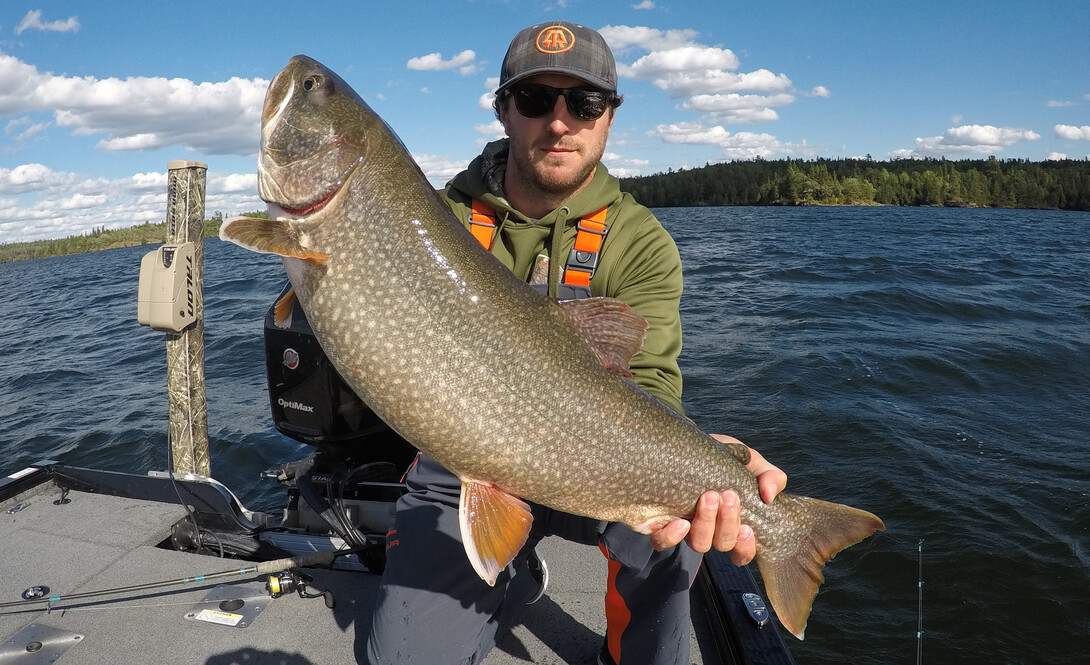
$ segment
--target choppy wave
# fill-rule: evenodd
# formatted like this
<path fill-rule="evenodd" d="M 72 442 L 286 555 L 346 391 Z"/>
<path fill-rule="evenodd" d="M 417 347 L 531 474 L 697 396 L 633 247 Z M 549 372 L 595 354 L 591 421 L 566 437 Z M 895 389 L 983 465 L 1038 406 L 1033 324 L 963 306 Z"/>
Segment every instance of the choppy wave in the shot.
<path fill-rule="evenodd" d="M 1090 214 L 1056 212 L 873 208 L 699 208 L 656 211 L 678 242 L 685 264 L 685 402 L 688 415 L 708 430 L 738 435 L 788 471 L 791 490 L 869 509 L 885 519 L 887 531 L 844 553 L 829 568 L 803 643 L 792 646 L 799 663 L 912 662 L 916 650 L 918 541 L 924 540 L 924 661 L 947 663 L 1014 662 L 1080 663 L 1090 651 L 1090 305 Z M 7 301 L 0 324 L 4 363 L 0 363 L 0 458 L 8 470 L 44 458 L 116 470 L 157 470 L 166 467 L 165 337 L 136 324 L 136 281 L 140 257 L 151 248 L 128 249 L 0 265 L 0 289 Z M 261 470 L 307 452 L 270 428 L 260 320 L 284 280 L 279 261 L 212 240 L 206 244 L 205 302 L 208 415 L 213 470 L 246 504 L 271 511 L 281 500 L 276 486 L 257 477 Z"/>
<path fill-rule="evenodd" d="M 658 211 L 665 225 L 677 237 L 686 265 L 684 369 L 687 413 L 705 427 L 739 436 L 789 471 L 791 490 L 868 508 L 886 519 L 887 531 L 844 553 L 830 566 L 803 644 L 792 646 L 799 663 L 912 662 L 916 650 L 918 541 L 924 540 L 924 661 L 950 663 L 1011 662 L 1080 663 L 1090 648 L 1090 529 L 1090 319 L 1090 215 L 1047 212 L 873 209 L 772 210 L 719 208 Z"/>

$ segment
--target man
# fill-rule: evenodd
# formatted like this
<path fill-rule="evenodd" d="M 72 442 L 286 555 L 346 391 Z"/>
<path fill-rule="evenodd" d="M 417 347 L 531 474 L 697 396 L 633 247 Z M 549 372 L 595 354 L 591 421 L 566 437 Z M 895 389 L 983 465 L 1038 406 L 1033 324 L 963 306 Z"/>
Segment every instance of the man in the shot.
<path fill-rule="evenodd" d="M 650 323 L 642 349 L 629 364 L 637 384 L 681 413 L 681 377 L 676 360 L 681 348 L 679 304 L 682 287 L 680 258 L 673 240 L 649 211 L 619 190 L 619 185 L 600 162 L 617 105 L 615 61 L 599 33 L 573 23 L 555 22 L 528 27 L 515 36 L 504 60 L 494 106 L 509 139 L 490 144 L 443 192 L 455 213 L 491 252 L 514 272 L 553 297 L 609 296 L 626 302 Z M 730 552 L 735 564 L 746 564 L 755 554 L 752 529 L 740 524 L 737 495 L 732 491 L 704 493 L 691 520 L 676 520 L 648 537 L 619 524 L 609 524 L 534 505 L 532 531 L 526 546 L 491 588 L 476 575 L 465 556 L 458 529 L 459 480 L 425 455 L 405 478 L 409 490 L 398 503 L 395 529 L 388 538 L 387 563 L 367 645 L 367 657 L 371 663 L 478 663 L 525 603 L 541 595 L 544 569 L 533 548 L 547 534 L 598 546 L 608 558 L 607 632 L 600 663 L 689 663 L 689 589 L 703 554 L 711 548 Z M 755 452 L 749 468 L 757 477 L 763 500 L 770 501 L 786 485 L 786 476 Z"/>

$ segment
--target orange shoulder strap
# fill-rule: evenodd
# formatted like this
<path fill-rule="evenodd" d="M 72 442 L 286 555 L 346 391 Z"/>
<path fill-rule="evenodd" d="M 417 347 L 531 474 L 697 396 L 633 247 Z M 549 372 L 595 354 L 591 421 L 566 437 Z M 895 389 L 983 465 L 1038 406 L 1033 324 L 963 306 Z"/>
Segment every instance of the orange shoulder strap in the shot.
<path fill-rule="evenodd" d="M 496 223 L 495 214 L 494 210 L 477 199 L 473 199 L 469 221 L 470 221 L 470 230 L 474 237 L 483 245 L 486 250 L 490 250 L 493 240 Z"/>
<path fill-rule="evenodd" d="M 566 263 L 563 282 L 572 285 L 588 286 L 599 262 L 599 256 L 608 228 L 605 222 L 608 206 L 583 218 L 578 222 L 575 243 Z"/>
<path fill-rule="evenodd" d="M 565 266 L 563 283 L 574 285 L 588 286 L 599 262 L 599 256 L 609 226 L 605 223 L 608 206 L 582 218 L 578 223 L 576 239 Z M 470 222 L 470 232 L 489 251 L 493 242 L 496 222 L 494 209 L 473 198 L 471 207 Z"/>

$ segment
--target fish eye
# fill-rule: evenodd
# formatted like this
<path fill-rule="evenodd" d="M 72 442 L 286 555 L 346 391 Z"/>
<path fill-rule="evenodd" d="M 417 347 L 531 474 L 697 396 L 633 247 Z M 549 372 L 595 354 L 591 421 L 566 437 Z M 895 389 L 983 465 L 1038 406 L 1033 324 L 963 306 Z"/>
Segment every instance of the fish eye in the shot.
<path fill-rule="evenodd" d="M 321 87 L 324 81 L 323 77 L 315 75 L 307 78 L 303 81 L 303 88 L 307 91 L 311 91 Z"/>

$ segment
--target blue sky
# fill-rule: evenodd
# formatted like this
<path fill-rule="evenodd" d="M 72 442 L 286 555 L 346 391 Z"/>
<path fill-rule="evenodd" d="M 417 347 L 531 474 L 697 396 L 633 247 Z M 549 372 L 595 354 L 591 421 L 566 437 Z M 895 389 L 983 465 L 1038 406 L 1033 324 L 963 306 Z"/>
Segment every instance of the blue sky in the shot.
<path fill-rule="evenodd" d="M 547 20 L 571 20 L 600 30 L 615 51 L 626 101 L 618 113 L 604 161 L 616 175 L 646 174 L 737 159 L 798 157 L 959 158 L 1086 159 L 1090 154 L 1090 4 L 1087 0 L 1027 1 L 832 1 L 694 2 L 678 0 L 601 0 L 300 3 L 185 2 L 182 12 L 160 2 L 1 2 L 0 14 L 0 242 L 58 237 L 164 219 L 166 164 L 173 159 L 196 159 L 209 164 L 208 211 L 232 215 L 265 207 L 255 194 L 260 104 L 268 81 L 297 53 L 308 54 L 342 75 L 394 128 L 435 184 L 441 185 L 501 132 L 488 105 L 506 47 L 519 28 Z"/>

